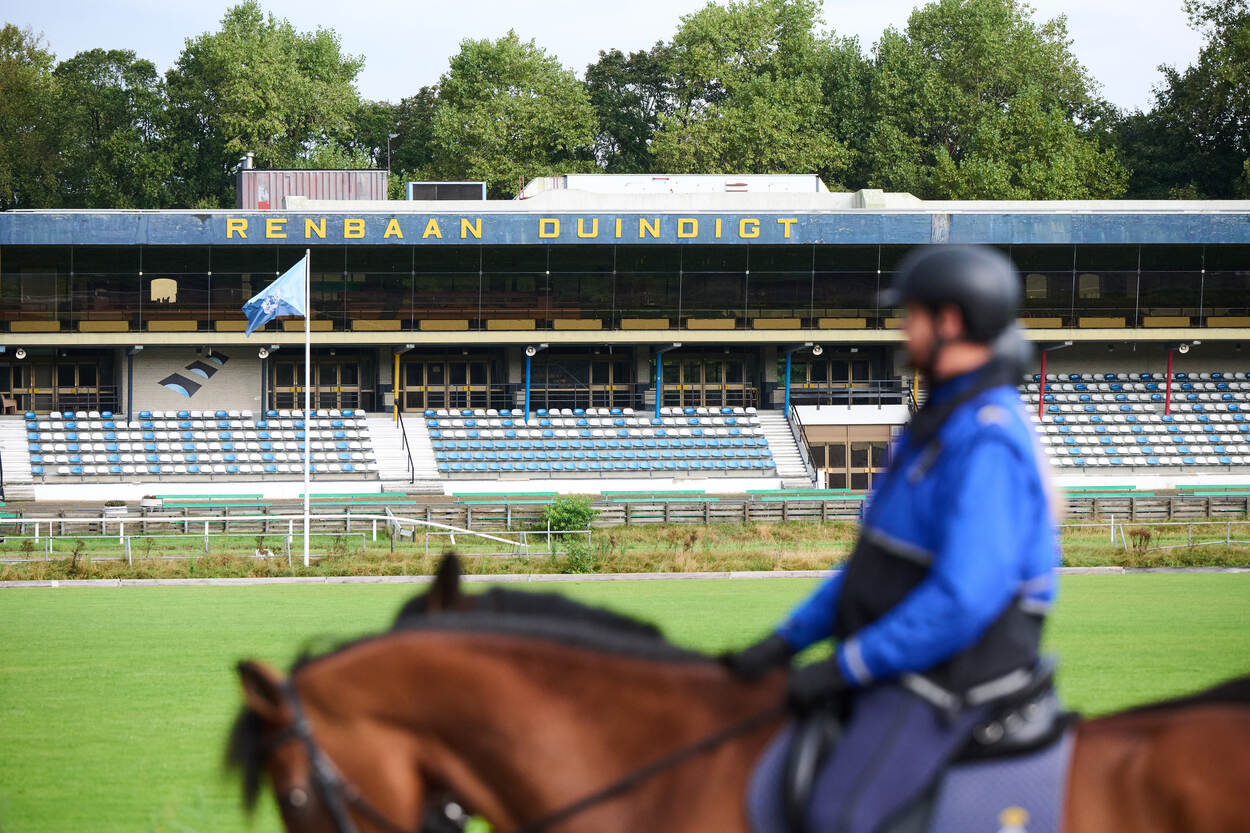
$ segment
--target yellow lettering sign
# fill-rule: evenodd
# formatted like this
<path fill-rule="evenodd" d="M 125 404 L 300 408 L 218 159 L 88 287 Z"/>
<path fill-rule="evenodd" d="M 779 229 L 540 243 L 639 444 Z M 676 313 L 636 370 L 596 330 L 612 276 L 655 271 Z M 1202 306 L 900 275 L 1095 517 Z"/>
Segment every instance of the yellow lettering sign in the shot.
<path fill-rule="evenodd" d="M 585 232 L 584 227 L 584 219 L 579 217 L 577 221 L 577 236 L 580 238 L 595 238 L 598 234 L 598 218 L 591 218 L 591 228 L 590 232 Z"/>
<path fill-rule="evenodd" d="M 360 218 L 346 218 L 343 223 L 343 235 L 345 239 L 359 239 L 364 237 L 365 227 L 365 221 Z"/>
<path fill-rule="evenodd" d="M 797 218 L 780 218 L 775 221 L 783 226 L 783 237 L 787 239 L 791 238 L 791 227 L 797 220 Z"/>
<path fill-rule="evenodd" d="M 678 238 L 693 238 L 698 236 L 698 220 L 695 218 L 679 218 L 677 224 L 677 234 Z"/>
<path fill-rule="evenodd" d="M 615 221 L 615 237 L 619 240 L 622 236 L 622 221 L 619 217 Z"/>
<path fill-rule="evenodd" d="M 718 239 L 722 237 L 722 218 L 716 218 L 714 226 L 715 237 Z"/>
<path fill-rule="evenodd" d="M 740 220 L 739 225 L 739 238 L 757 238 L 759 235 L 759 220 L 751 218 L 745 218 Z"/>
<path fill-rule="evenodd" d="M 285 238 L 288 236 L 283 229 L 288 219 L 284 218 L 266 218 L 265 237 L 270 239 L 279 238 Z"/>
<path fill-rule="evenodd" d="M 310 218 L 305 219 L 304 235 L 306 239 L 311 239 L 312 235 L 314 234 L 321 239 L 325 239 L 326 235 L 326 219 L 321 217 L 320 221 L 315 221 Z"/>
<path fill-rule="evenodd" d="M 654 238 L 659 238 L 660 218 L 656 217 L 653 225 L 645 218 L 639 218 L 639 229 L 638 236 L 640 239 L 648 234 Z"/>
<path fill-rule="evenodd" d="M 560 233 L 560 222 L 558 218 L 541 218 L 539 222 L 539 237 L 547 239 L 554 238 L 558 238 Z"/>
<path fill-rule="evenodd" d="M 441 231 L 436 219 L 431 217 L 428 221 L 422 235 L 422 240 L 431 236 L 441 239 L 442 238 Z"/>
<path fill-rule="evenodd" d="M 465 218 L 461 218 L 460 223 L 460 235 L 461 239 L 467 239 L 468 234 L 471 232 L 476 239 L 481 239 L 482 235 L 482 222 L 481 218 L 477 218 L 472 224 Z"/>
<path fill-rule="evenodd" d="M 399 239 L 403 239 L 403 234 L 397 219 L 391 217 L 384 233 L 384 238 L 395 237 Z"/>
<path fill-rule="evenodd" d="M 227 239 L 232 239 L 236 232 L 242 238 L 246 238 L 247 234 L 248 220 L 245 218 L 227 218 Z"/>

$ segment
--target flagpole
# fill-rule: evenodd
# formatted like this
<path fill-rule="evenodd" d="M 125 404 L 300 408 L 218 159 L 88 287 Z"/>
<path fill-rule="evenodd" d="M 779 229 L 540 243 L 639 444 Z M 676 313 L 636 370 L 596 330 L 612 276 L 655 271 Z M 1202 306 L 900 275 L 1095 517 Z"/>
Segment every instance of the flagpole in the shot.
<path fill-rule="evenodd" d="M 311 333 L 310 250 L 306 249 L 305 265 L 305 370 L 304 423 L 305 427 L 304 474 L 303 524 L 304 540 L 304 566 L 309 567 L 310 515 L 310 480 L 312 421 L 311 398 L 312 377 L 311 358 Z"/>

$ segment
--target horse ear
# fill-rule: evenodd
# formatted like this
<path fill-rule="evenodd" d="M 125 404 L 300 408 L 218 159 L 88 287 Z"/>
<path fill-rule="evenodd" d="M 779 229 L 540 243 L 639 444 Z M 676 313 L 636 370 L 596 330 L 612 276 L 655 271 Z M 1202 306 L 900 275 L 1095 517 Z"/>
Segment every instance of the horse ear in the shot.
<path fill-rule="evenodd" d="M 283 681 L 277 672 L 265 664 L 250 660 L 238 662 L 237 668 L 243 689 L 245 707 L 271 722 L 276 722 L 284 706 Z"/>
<path fill-rule="evenodd" d="M 433 613 L 451 610 L 455 609 L 460 599 L 460 581 L 461 571 L 459 559 L 454 553 L 445 557 L 440 564 L 427 598 L 428 611 Z"/>

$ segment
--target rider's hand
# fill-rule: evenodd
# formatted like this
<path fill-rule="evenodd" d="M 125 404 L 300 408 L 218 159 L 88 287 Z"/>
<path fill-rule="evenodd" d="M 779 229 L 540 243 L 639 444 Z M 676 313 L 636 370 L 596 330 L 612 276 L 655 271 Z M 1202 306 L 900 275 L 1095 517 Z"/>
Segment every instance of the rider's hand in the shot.
<path fill-rule="evenodd" d="M 733 652 L 722 655 L 721 661 L 735 676 L 748 681 L 759 679 L 772 669 L 788 664 L 794 653 L 788 643 L 777 634 L 773 634 L 739 652 Z"/>
<path fill-rule="evenodd" d="M 831 659 L 807 665 L 796 669 L 791 673 L 787 694 L 789 706 L 796 712 L 805 713 L 818 707 L 834 703 L 839 695 L 849 688 L 835 660 Z"/>

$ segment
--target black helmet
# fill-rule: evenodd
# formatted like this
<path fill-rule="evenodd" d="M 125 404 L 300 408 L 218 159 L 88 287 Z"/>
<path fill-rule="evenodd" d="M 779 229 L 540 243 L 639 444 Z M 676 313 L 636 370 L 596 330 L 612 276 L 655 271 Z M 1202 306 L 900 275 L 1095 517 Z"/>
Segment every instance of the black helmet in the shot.
<path fill-rule="evenodd" d="M 950 303 L 959 308 L 963 316 L 967 340 L 989 344 L 1015 321 L 1021 294 L 1020 276 L 1010 259 L 995 248 L 980 246 L 943 244 L 924 246 L 909 252 L 898 266 L 891 287 L 881 293 L 881 306 L 893 307 L 915 302 L 934 308 Z"/>

